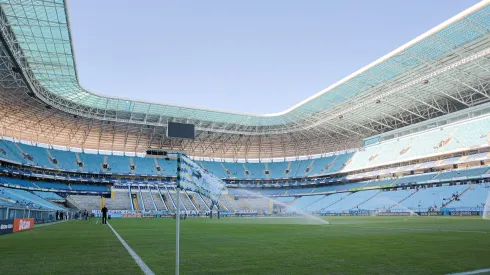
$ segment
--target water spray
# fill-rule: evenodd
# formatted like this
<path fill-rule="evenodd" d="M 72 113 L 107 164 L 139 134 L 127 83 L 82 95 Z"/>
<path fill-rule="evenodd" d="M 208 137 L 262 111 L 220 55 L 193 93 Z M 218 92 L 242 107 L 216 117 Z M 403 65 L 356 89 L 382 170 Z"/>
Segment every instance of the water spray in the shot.
<path fill-rule="evenodd" d="M 282 202 L 258 193 L 247 190 L 241 190 L 251 197 L 256 197 L 268 200 L 271 200 L 276 204 L 286 208 L 291 209 L 297 214 L 302 217 L 305 218 L 309 225 L 310 224 L 327 225 L 331 223 L 325 220 L 313 215 L 295 207 L 293 206 L 295 205 L 288 205 Z"/>

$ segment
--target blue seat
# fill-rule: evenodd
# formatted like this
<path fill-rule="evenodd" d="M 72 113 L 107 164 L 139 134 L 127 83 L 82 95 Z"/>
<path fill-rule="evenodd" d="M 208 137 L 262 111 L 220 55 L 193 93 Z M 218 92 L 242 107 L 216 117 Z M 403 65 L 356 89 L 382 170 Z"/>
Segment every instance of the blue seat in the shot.
<path fill-rule="evenodd" d="M 7 199 L 12 200 L 19 204 L 32 208 L 43 209 L 60 210 L 64 210 L 63 208 L 53 203 L 43 199 L 42 198 L 24 190 L 7 188 L 0 187 L 0 196 Z"/>
<path fill-rule="evenodd" d="M 55 164 L 51 161 L 49 156 L 45 148 L 18 143 L 18 145 L 22 150 L 25 153 L 29 154 L 33 159 L 33 161 L 36 165 L 44 167 L 53 168 L 57 168 Z"/>
<path fill-rule="evenodd" d="M 80 160 L 83 162 L 83 172 L 99 173 L 103 171 L 102 165 L 104 161 L 104 156 L 102 155 L 86 153 L 79 153 Z"/>
<path fill-rule="evenodd" d="M 8 183 L 9 184 L 16 185 L 29 188 L 35 188 L 37 189 L 38 187 L 28 180 L 24 179 L 14 178 L 15 177 L 0 176 L 0 182 Z"/>
<path fill-rule="evenodd" d="M 63 198 L 55 193 L 53 192 L 49 192 L 33 191 L 34 194 L 44 199 L 49 200 L 63 200 Z"/>
<path fill-rule="evenodd" d="M 154 175 L 158 175 L 158 171 L 156 169 L 155 162 L 156 161 L 152 158 L 133 157 L 133 162 L 135 166 L 135 173 L 137 174 Z"/>
<path fill-rule="evenodd" d="M 101 192 L 105 192 L 109 191 L 109 188 L 106 186 L 98 185 L 80 184 L 70 184 L 72 190 L 85 191 L 92 191 Z"/>
<path fill-rule="evenodd" d="M 77 171 L 79 170 L 79 166 L 77 164 L 77 160 L 76 155 L 74 152 L 59 150 L 52 149 L 48 149 L 48 150 L 52 156 L 52 157 L 56 159 L 58 163 L 57 164 L 60 169 L 72 171 Z"/>
<path fill-rule="evenodd" d="M 70 189 L 67 184 L 56 182 L 38 181 L 34 181 L 35 184 L 41 188 L 50 189 L 66 190 L 70 190 Z"/>

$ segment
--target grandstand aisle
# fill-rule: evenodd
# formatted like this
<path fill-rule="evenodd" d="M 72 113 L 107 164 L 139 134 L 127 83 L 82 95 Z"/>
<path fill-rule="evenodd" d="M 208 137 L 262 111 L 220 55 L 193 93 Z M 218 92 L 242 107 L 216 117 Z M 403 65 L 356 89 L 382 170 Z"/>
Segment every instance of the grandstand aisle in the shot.
<path fill-rule="evenodd" d="M 150 188 L 151 195 L 152 197 L 156 207 L 158 211 L 161 211 L 168 210 L 164 203 L 163 199 L 157 190 L 151 190 Z"/>
<path fill-rule="evenodd" d="M 101 203 L 101 197 L 97 196 L 77 195 L 70 195 L 68 198 L 77 208 L 81 210 L 85 210 L 85 209 L 89 211 L 95 210 L 99 210 L 102 208 Z M 108 201 L 106 198 L 105 202 L 106 206 L 108 205 Z"/>

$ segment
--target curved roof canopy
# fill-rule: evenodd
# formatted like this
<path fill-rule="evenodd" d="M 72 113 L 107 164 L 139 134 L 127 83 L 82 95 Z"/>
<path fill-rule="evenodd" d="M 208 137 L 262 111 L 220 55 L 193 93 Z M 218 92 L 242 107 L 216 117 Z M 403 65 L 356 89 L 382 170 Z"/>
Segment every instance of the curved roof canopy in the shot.
<path fill-rule="evenodd" d="M 131 117 L 145 117 L 144 123 L 158 123 L 169 120 L 186 121 L 195 123 L 199 121 L 238 125 L 247 127 L 280 126 L 292 124 L 305 124 L 318 120 L 324 112 L 351 98 L 366 92 L 371 89 L 423 64 L 442 56 L 462 45 L 486 35 L 490 25 L 490 9 L 487 2 L 479 4 L 467 11 L 437 27 L 384 57 L 293 107 L 281 113 L 263 115 L 228 112 L 186 107 L 169 104 L 161 104 L 103 96 L 89 91 L 81 86 L 78 79 L 70 30 L 66 1 L 60 0 L 0 0 L 2 9 L 16 38 L 24 59 L 32 73 L 33 79 L 44 92 L 37 91 L 41 99 L 59 109 L 79 114 L 82 109 L 93 114 L 113 112 L 118 113 L 120 118 Z M 467 20 L 460 20 L 463 16 Z M 475 25 L 470 27 L 469 22 Z"/>
<path fill-rule="evenodd" d="M 161 148 L 183 151 L 194 156 L 226 158 L 269 158 L 319 154 L 360 147 L 364 138 L 382 135 L 393 135 L 392 131 L 490 101 L 490 0 L 482 1 L 383 57 L 284 112 L 265 115 L 235 113 L 107 97 L 86 90 L 79 84 L 69 24 L 66 0 L 0 0 L 0 135 L 49 144 L 100 150 L 144 152 L 149 148 Z M 185 140 L 166 137 L 167 121 L 196 123 L 196 140 Z"/>

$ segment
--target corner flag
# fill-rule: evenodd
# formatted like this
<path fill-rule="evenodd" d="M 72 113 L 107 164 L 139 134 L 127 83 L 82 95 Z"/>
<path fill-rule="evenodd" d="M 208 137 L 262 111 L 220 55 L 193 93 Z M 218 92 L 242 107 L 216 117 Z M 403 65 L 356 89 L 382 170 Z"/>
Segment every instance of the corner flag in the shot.
<path fill-rule="evenodd" d="M 178 164 L 177 187 L 188 191 L 192 191 L 202 195 L 208 198 L 215 204 L 217 204 L 222 191 L 225 187 L 225 183 L 219 178 L 198 165 L 188 157 L 186 155 L 180 154 L 178 160 Z"/>
<path fill-rule="evenodd" d="M 180 255 L 180 213 L 181 215 L 180 206 L 180 190 L 192 191 L 202 195 L 210 199 L 212 202 L 211 211 L 214 204 L 218 206 L 218 200 L 221 194 L 221 192 L 225 187 L 225 183 L 220 178 L 215 176 L 201 167 L 184 154 L 178 152 L 177 157 L 177 183 L 176 194 L 177 198 L 176 213 L 176 259 L 175 274 L 179 275 Z"/>

